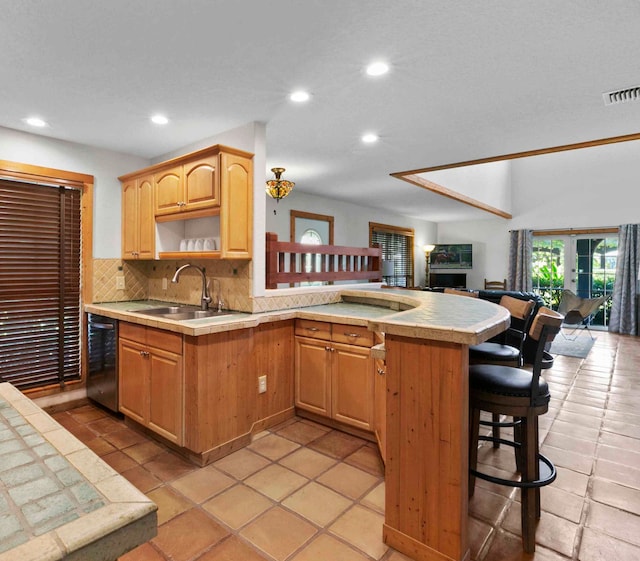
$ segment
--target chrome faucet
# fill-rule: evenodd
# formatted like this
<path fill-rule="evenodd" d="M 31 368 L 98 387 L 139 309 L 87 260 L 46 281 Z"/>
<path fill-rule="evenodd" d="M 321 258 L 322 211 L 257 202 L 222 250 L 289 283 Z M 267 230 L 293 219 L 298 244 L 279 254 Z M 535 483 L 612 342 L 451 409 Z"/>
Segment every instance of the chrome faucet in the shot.
<path fill-rule="evenodd" d="M 188 268 L 192 267 L 198 270 L 202 277 L 202 284 L 201 307 L 202 310 L 208 310 L 209 304 L 211 302 L 211 298 L 208 291 L 208 282 L 206 276 L 205 268 L 190 264 L 186 264 L 178 268 L 175 273 L 172 279 L 171 283 L 177 283 L 180 275 L 182 271 Z"/>
<path fill-rule="evenodd" d="M 222 299 L 222 295 L 221 290 L 220 283 L 219 279 L 215 278 L 213 279 L 214 285 L 214 291 L 217 295 L 217 312 L 220 312 L 219 313 L 223 311 L 224 303 Z M 215 286 L 216 288 L 216 281 L 218 285 L 217 292 L 215 288 Z"/>

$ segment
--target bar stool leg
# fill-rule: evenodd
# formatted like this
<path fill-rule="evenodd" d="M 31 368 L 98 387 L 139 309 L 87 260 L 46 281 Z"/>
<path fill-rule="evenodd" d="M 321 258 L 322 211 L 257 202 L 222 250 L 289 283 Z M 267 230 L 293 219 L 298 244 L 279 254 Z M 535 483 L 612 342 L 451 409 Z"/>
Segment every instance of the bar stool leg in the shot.
<path fill-rule="evenodd" d="M 496 424 L 500 422 L 500 415 L 497 413 L 492 413 L 492 421 L 494 425 L 492 428 L 493 433 L 492 435 L 494 439 L 493 444 L 493 448 L 498 448 L 501 446 L 499 441 L 501 434 L 499 425 Z"/>
<path fill-rule="evenodd" d="M 537 513 L 539 502 L 536 498 L 539 493 L 539 489 L 533 488 L 522 488 L 521 493 L 522 510 L 521 511 L 521 522 L 523 545 L 524 550 L 528 553 L 534 553 L 535 549 L 535 532 L 537 524 Z M 534 481 L 538 479 L 538 471 L 539 473 L 537 450 L 537 439 L 535 418 L 531 416 L 521 418 L 522 424 L 522 446 L 524 451 L 522 471 L 521 475 L 522 481 Z"/>
<path fill-rule="evenodd" d="M 535 438 L 535 450 L 536 466 L 535 479 L 538 480 L 540 476 L 539 470 L 540 464 L 538 460 L 540 451 L 539 450 L 539 426 L 538 422 L 539 420 L 538 416 L 534 416 L 533 423 L 535 426 L 534 430 Z M 541 498 L 540 487 L 535 487 L 536 514 L 536 518 L 539 520 L 541 517 Z"/>
<path fill-rule="evenodd" d="M 524 455 L 524 446 L 522 446 L 522 431 L 521 422 L 516 422 L 521 420 L 520 418 L 514 417 L 513 420 L 515 424 L 513 428 L 514 434 L 513 441 L 521 445 L 515 449 L 515 454 L 516 468 L 518 472 L 522 472 L 522 468 Z"/>

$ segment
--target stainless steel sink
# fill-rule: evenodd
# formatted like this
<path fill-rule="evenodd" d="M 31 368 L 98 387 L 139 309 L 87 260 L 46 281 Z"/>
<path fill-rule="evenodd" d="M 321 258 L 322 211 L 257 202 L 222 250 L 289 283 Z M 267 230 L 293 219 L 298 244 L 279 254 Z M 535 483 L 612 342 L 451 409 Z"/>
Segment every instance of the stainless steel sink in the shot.
<path fill-rule="evenodd" d="M 162 317 L 174 320 L 184 320 L 220 317 L 233 314 L 229 311 L 203 310 L 193 306 L 168 306 L 163 307 L 144 309 L 128 310 L 136 313 L 158 317 Z"/>

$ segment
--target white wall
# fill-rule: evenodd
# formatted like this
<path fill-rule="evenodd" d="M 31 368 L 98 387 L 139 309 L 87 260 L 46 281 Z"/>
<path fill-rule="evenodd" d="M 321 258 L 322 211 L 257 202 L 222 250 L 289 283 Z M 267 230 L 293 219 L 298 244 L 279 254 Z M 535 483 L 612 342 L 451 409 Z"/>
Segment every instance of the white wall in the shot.
<path fill-rule="evenodd" d="M 471 198 L 509 213 L 512 211 L 511 187 L 511 161 L 506 160 L 480 164 L 472 166 L 466 166 L 417 174 L 421 177 Z"/>
<path fill-rule="evenodd" d="M 468 287 L 475 288 L 483 287 L 483 278 L 498 280 L 507 277 L 509 241 L 509 230 L 526 228 L 537 230 L 550 229 L 616 227 L 623 223 L 640 223 L 640 140 L 513 160 L 511 165 L 513 220 L 493 219 L 475 221 L 438 223 L 437 243 L 472 243 L 474 266 L 468 277 Z"/>
<path fill-rule="evenodd" d="M 0 127 L 0 156 L 5 160 L 86 174 L 94 176 L 94 208 L 93 217 L 94 223 L 93 254 L 94 258 L 119 258 L 121 254 L 121 189 L 118 176 L 149 165 L 149 160 L 139 157 L 78 144 Z"/>
<path fill-rule="evenodd" d="M 632 141 L 515 160 L 512 166 L 512 180 L 513 220 L 510 227 L 514 229 L 528 228 L 537 229 L 617 226 L 624 223 L 636 223 L 640 221 L 640 141 Z"/>
<path fill-rule="evenodd" d="M 490 219 L 473 221 L 442 223 L 438 224 L 438 244 L 472 243 L 473 259 L 472 269 L 448 270 L 441 272 L 458 272 L 467 274 L 467 287 L 473 289 L 484 289 L 484 279 L 491 280 L 502 280 L 507 277 L 509 241 L 509 221 L 502 219 Z"/>
<path fill-rule="evenodd" d="M 290 209 L 334 216 L 334 244 L 358 247 L 369 247 L 369 221 L 402 227 L 414 228 L 415 234 L 414 243 L 415 281 L 416 285 L 425 285 L 425 260 L 422 246 L 428 243 L 435 243 L 437 228 L 435 223 L 408 218 L 365 206 L 346 203 L 332 199 L 306 194 L 294 188 L 289 196 L 277 203 L 273 199 L 267 198 L 266 209 L 266 231 L 276 233 L 279 240 L 290 241 Z"/>

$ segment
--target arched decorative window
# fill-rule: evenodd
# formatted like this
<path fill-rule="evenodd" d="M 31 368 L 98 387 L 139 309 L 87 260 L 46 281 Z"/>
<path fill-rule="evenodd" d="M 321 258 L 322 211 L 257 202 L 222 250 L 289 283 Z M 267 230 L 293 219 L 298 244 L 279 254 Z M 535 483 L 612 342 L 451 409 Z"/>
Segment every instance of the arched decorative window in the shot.
<path fill-rule="evenodd" d="M 322 256 L 317 254 L 315 256 L 310 253 L 304 255 L 304 268 L 305 272 L 315 272 L 321 270 Z M 320 234 L 314 228 L 309 228 L 302 234 L 300 243 L 312 245 L 322 245 L 322 240 Z M 317 280 L 317 282 L 309 282 L 301 283 L 301 286 L 313 286 L 325 284 Z"/>

